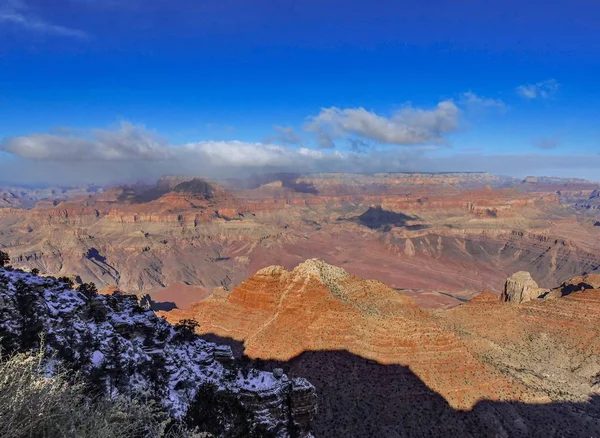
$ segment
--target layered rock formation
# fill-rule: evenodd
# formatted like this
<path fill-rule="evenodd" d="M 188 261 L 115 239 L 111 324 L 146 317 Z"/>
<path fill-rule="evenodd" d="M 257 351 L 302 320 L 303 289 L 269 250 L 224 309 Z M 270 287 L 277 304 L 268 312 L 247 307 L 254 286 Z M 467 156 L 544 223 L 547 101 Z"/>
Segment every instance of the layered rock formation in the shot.
<path fill-rule="evenodd" d="M 177 310 L 161 314 L 173 322 L 192 317 L 198 321 L 203 332 L 212 333 L 244 342 L 245 352 L 249 357 L 285 361 L 292 359 L 305 351 L 331 351 L 343 349 L 362 357 L 375 360 L 379 363 L 410 365 L 412 371 L 432 388 L 445 396 L 452 406 L 468 408 L 481 398 L 502 398 L 512 391 L 527 397 L 524 387 L 515 382 L 508 381 L 497 371 L 476 360 L 467 350 L 454 333 L 443 330 L 431 315 L 418 307 L 413 300 L 377 281 L 360 279 L 339 268 L 317 260 L 308 260 L 290 272 L 279 266 L 265 268 L 233 290 L 228 296 L 211 298 L 192 306 L 187 311 Z M 466 385 L 465 378 L 474 383 Z M 462 372 L 455 373 L 457 366 Z"/>
<path fill-rule="evenodd" d="M 470 351 L 482 360 L 518 380 L 529 388 L 554 400 L 582 401 L 594 394 L 599 394 L 598 377 L 600 373 L 600 289 L 589 288 L 570 293 L 562 298 L 533 300 L 516 306 L 500 303 L 497 298 L 487 293 L 482 294 L 468 303 L 439 314 L 441 320 L 458 333 Z M 579 283 L 575 280 L 566 283 Z"/>
<path fill-rule="evenodd" d="M 553 299 L 563 297 L 575 292 L 590 289 L 600 289 L 600 274 L 590 274 L 574 277 L 555 288 L 549 289 L 539 288 L 537 284 L 532 278 L 530 273 L 525 271 L 521 271 L 514 274 L 507 279 L 504 290 L 501 296 L 501 300 L 507 302 L 511 302 L 519 304 L 537 299 Z"/>
<path fill-rule="evenodd" d="M 583 291 L 589 289 L 600 289 L 600 274 L 589 274 L 587 275 L 579 276 L 571 278 L 569 281 L 565 282 L 558 287 L 551 290 L 541 297 L 545 299 L 552 299 L 566 296 L 574 292 Z"/>
<path fill-rule="evenodd" d="M 53 204 L 40 204 L 33 210 L 0 209 L 0 244 L 18 267 L 35 268 L 52 275 L 78 275 L 83 282 L 94 281 L 100 288 L 113 284 L 126 291 L 159 293 L 158 289 L 172 287 L 156 301 L 187 305 L 192 289 L 201 296 L 217 287 L 229 290 L 262 267 L 274 264 L 290 269 L 307 258 L 318 257 L 358 275 L 376 278 L 395 288 L 409 290 L 420 305 L 428 307 L 457 305 L 483 288 L 501 294 L 505 276 L 520 270 L 528 270 L 541 287 L 548 288 L 573 275 L 597 270 L 600 265 L 600 228 L 578 219 L 580 214 L 556 190 L 560 187 L 565 193 L 586 192 L 590 186 L 580 182 L 513 183 L 485 174 L 401 174 L 359 175 L 337 174 L 295 175 L 266 175 L 249 181 L 229 181 L 219 184 L 192 177 L 166 177 L 151 187 L 138 186 L 122 187 Z"/>
<path fill-rule="evenodd" d="M 377 281 L 360 279 L 339 268 L 317 260 L 308 260 L 289 272 L 279 265 L 263 269 L 225 296 L 212 297 L 185 310 L 175 310 L 164 314 L 171 322 L 192 317 L 198 321 L 202 332 L 243 343 L 244 353 L 254 359 L 267 360 L 289 372 L 308 375 L 316 386 L 321 402 L 320 412 L 316 420 L 316 433 L 325 436 L 496 436 L 578 436 L 600 434 L 600 411 L 598 378 L 600 371 L 600 290 L 594 289 L 598 276 L 575 279 L 561 286 L 586 284 L 583 289 L 554 300 L 533 300 L 519 304 L 504 302 L 489 292 L 478 295 L 468 303 L 449 310 L 429 312 L 419 308 L 413 300 Z M 533 286 L 530 276 L 521 273 L 509 281 L 508 291 L 522 299 Z"/>
<path fill-rule="evenodd" d="M 565 188 L 565 187 L 558 189 L 558 193 L 565 203 L 582 213 L 594 217 L 598 217 L 598 211 L 600 208 L 600 191 L 598 184 L 589 184 L 585 185 L 580 185 L 578 190 L 574 187 Z"/>

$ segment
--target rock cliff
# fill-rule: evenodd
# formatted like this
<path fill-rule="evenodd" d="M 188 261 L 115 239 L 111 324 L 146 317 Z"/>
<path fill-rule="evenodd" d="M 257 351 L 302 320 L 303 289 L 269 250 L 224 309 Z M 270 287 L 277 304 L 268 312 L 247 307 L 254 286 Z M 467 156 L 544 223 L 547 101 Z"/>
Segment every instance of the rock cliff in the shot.
<path fill-rule="evenodd" d="M 47 355 L 49 373 L 59 363 L 68 369 L 75 370 L 96 388 L 112 396 L 143 392 L 158 400 L 175 419 L 186 415 L 198 389 L 205 384 L 212 384 L 221 390 L 235 395 L 253 415 L 255 422 L 268 430 L 273 436 L 286 437 L 292 433 L 304 437 L 311 436 L 311 423 L 316 410 L 316 400 L 314 388 L 306 379 L 251 369 L 242 370 L 233 358 L 230 348 L 201 340 L 188 326 L 174 327 L 140 304 L 137 296 L 118 293 L 111 295 L 96 295 L 88 289 L 70 290 L 67 284 L 52 278 L 43 278 L 22 272 L 0 269 L 0 337 L 4 351 L 19 351 L 42 347 Z"/>

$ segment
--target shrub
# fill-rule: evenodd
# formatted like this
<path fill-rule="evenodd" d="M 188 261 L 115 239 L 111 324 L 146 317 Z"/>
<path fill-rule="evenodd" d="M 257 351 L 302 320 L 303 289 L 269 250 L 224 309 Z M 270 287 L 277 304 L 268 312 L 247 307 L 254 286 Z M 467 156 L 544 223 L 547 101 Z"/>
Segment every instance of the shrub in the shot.
<path fill-rule="evenodd" d="M 31 437 L 60 438 L 68 436 L 83 438 L 101 437 L 110 438 L 134 438 L 138 437 L 163 438 L 190 438 L 197 436 L 182 425 L 171 421 L 155 402 L 137 398 L 127 398 L 123 397 L 112 400 L 107 398 L 89 399 L 87 386 L 79 379 L 60 371 L 52 377 L 45 377 L 41 372 L 44 366 L 42 353 L 37 354 L 19 354 L 0 362 L 0 436 L 4 438 L 27 438 Z"/>
<path fill-rule="evenodd" d="M 8 254 L 4 252 L 0 251 L 0 267 L 4 267 L 8 265 L 10 262 L 10 258 Z"/>
<path fill-rule="evenodd" d="M 40 334 L 43 327 L 43 323 L 39 318 L 38 311 L 39 293 L 29 284 L 19 279 L 15 284 L 15 294 L 17 309 L 20 315 L 20 324 L 21 328 L 20 341 L 20 347 L 24 350 L 34 348 L 39 344 Z"/>
<path fill-rule="evenodd" d="M 63 284 L 69 289 L 73 289 L 74 285 L 74 284 L 73 280 L 68 277 L 65 276 L 57 278 L 58 282 Z"/>
<path fill-rule="evenodd" d="M 95 284 L 90 282 L 91 283 L 83 283 L 76 289 L 89 299 L 92 299 L 98 295 L 98 290 Z"/>
<path fill-rule="evenodd" d="M 196 330 L 199 326 L 198 322 L 192 319 L 183 319 L 176 323 L 175 327 L 179 340 L 187 341 L 191 341 L 195 338 L 196 334 L 195 335 Z"/>
<path fill-rule="evenodd" d="M 37 274 L 38 276 L 40 272 L 39 269 L 35 268 L 34 267 L 31 271 L 32 274 L 37 276 Z"/>
<path fill-rule="evenodd" d="M 88 317 L 92 318 L 95 322 L 100 323 L 107 321 L 108 310 L 102 301 L 98 298 L 95 298 L 88 301 L 87 309 L 87 313 Z"/>

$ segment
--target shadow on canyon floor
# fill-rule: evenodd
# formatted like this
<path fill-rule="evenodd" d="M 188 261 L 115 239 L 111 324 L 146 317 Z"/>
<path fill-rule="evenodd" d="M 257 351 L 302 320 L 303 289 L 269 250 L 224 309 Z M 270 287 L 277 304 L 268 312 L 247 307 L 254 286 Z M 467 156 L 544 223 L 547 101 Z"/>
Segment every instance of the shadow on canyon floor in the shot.
<path fill-rule="evenodd" d="M 124 186 L 122 194 L 118 198 L 118 202 L 130 202 L 134 204 L 138 204 L 147 203 L 158 199 L 170 191 L 168 187 L 153 186 L 135 185 L 133 186 Z"/>
<path fill-rule="evenodd" d="M 515 402 L 480 401 L 469 411 L 454 410 L 442 396 L 431 390 L 408 367 L 400 365 L 383 365 L 342 350 L 338 351 L 315 351 L 305 352 L 287 362 L 255 360 L 250 361 L 258 368 L 270 370 L 280 366 L 289 376 L 301 376 L 307 378 L 317 388 L 319 408 L 314 424 L 315 437 L 530 437 L 600 437 L 600 397 L 596 396 L 587 403 L 572 403 L 530 404 Z M 243 355 L 243 343 L 210 334 L 202 337 L 208 340 L 232 346 L 236 357 Z"/>
<path fill-rule="evenodd" d="M 393 227 L 402 227 L 411 230 L 419 230 L 429 228 L 429 226 L 424 224 L 409 224 L 410 221 L 419 220 L 419 217 L 406 215 L 402 213 L 398 213 L 391 211 L 385 210 L 380 206 L 370 207 L 367 211 L 360 215 L 345 220 L 352 222 L 354 222 L 372 229 L 380 229 L 384 231 L 389 231 Z"/>

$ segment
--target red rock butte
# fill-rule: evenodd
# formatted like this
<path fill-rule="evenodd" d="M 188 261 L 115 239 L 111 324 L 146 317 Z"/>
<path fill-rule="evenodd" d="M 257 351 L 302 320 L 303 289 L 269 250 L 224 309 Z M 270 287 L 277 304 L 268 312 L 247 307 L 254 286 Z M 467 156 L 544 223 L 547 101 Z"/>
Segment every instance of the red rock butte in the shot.
<path fill-rule="evenodd" d="M 497 296 L 485 291 L 468 303 L 449 310 L 428 311 L 422 309 L 410 298 L 378 281 L 361 279 L 340 268 L 312 259 L 301 264 L 290 272 L 277 265 L 262 269 L 225 296 L 213 297 L 182 310 L 176 310 L 162 314 L 172 322 L 192 317 L 199 322 L 202 333 L 209 333 L 243 342 L 246 355 L 252 358 L 288 361 L 307 351 L 331 351 L 346 350 L 355 355 L 384 364 L 405 365 L 431 389 L 443 396 L 453 408 L 470 409 L 480 400 L 517 401 L 539 403 L 557 400 L 582 400 L 594 392 L 594 378 L 600 375 L 600 364 L 592 359 L 600 354 L 600 291 L 591 289 L 554 300 L 539 300 L 520 305 L 501 302 Z M 585 371 L 572 372 L 572 361 L 565 355 L 569 350 Z M 548 373 L 566 378 L 558 381 L 542 377 Z"/>

